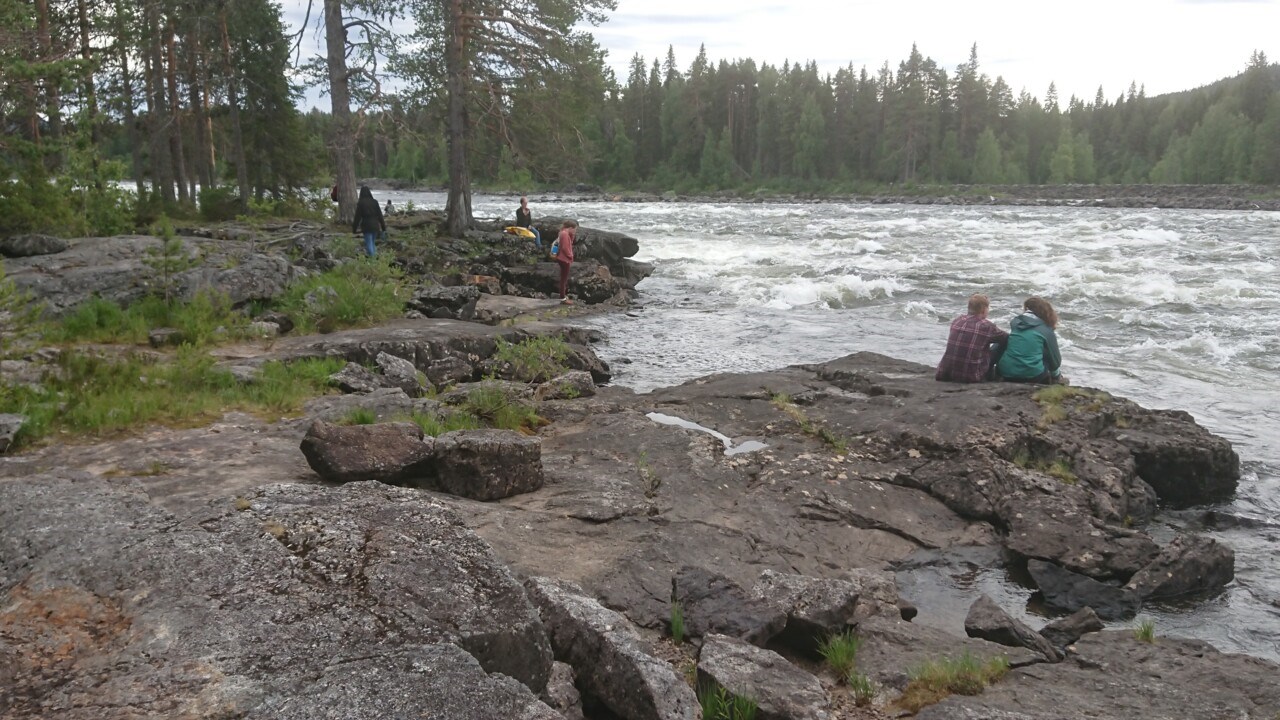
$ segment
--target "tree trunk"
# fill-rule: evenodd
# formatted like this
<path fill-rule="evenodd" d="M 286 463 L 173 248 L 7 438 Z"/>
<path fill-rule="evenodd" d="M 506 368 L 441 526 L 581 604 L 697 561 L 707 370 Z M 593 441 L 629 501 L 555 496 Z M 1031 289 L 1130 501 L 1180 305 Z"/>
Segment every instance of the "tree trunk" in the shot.
<path fill-rule="evenodd" d="M 91 72 L 85 71 L 83 75 L 83 89 L 86 106 L 86 117 L 92 149 L 91 156 L 91 166 L 94 188 L 98 191 L 103 190 L 99 152 L 100 142 L 99 113 L 94 78 Z M 87 0 L 77 0 L 77 10 L 81 56 L 87 66 L 91 63 L 92 53 L 90 42 L 90 24 L 88 15 Z"/>
<path fill-rule="evenodd" d="M 45 100 L 48 128 L 53 150 L 44 158 L 51 170 L 55 170 L 62 165 L 62 156 L 63 150 L 61 146 L 62 130 L 60 87 L 61 83 L 60 71 L 52 71 L 50 75 L 43 78 L 45 85 Z M 42 61 L 51 61 L 54 54 L 50 26 L 48 0 L 35 0 L 37 15 L 37 31 L 38 53 Z"/>
<path fill-rule="evenodd" d="M 144 171 L 137 121 L 134 111 L 133 77 L 131 75 L 129 65 L 129 52 L 131 45 L 124 39 L 128 33 L 121 23 L 116 29 L 116 45 L 119 50 L 119 58 L 121 70 L 121 87 L 124 123 L 127 129 L 131 160 L 131 169 L 136 186 L 138 197 L 142 198 L 145 192 Z M 121 0 L 115 2 L 115 14 L 118 19 L 124 17 Z"/>
<path fill-rule="evenodd" d="M 353 220 L 356 201 L 354 152 L 355 140 L 350 104 L 349 74 L 346 62 L 346 34 L 343 24 L 341 0 L 324 0 L 324 12 L 333 130 L 330 146 L 335 168 L 338 197 L 338 221 L 346 225 Z"/>
<path fill-rule="evenodd" d="M 188 53 L 191 84 L 191 106 L 195 115 L 196 128 L 194 134 L 197 145 L 196 174 L 201 185 L 205 188 L 213 188 L 215 183 L 216 160 L 211 118 L 208 105 L 210 81 L 208 59 L 201 40 L 196 36 L 194 48 Z"/>
<path fill-rule="evenodd" d="M 446 88 L 448 96 L 448 164 L 449 186 L 447 206 L 447 231 L 453 237 L 461 237 L 473 223 L 470 185 L 467 163 L 467 138 L 466 81 L 465 30 L 462 0 L 449 0 L 449 37 L 445 55 L 446 65 Z"/>
<path fill-rule="evenodd" d="M 162 30 L 157 2 L 154 0 L 147 5 L 147 27 L 150 47 L 147 55 L 146 82 L 148 91 L 149 121 L 153 191 L 158 192 L 166 206 L 176 203 L 172 173 L 172 166 L 168 134 L 171 130 L 170 120 L 166 106 L 164 88 L 164 69 L 162 45 Z"/>
<path fill-rule="evenodd" d="M 187 183 L 188 179 L 186 169 L 184 146 L 176 68 L 177 62 L 175 47 L 175 33 L 173 21 L 169 19 L 165 26 L 165 39 L 167 63 L 168 104 L 171 118 L 169 142 L 174 174 L 177 186 L 179 202 L 185 205 L 193 201 Z"/>
<path fill-rule="evenodd" d="M 227 4 L 223 2 L 220 15 L 224 65 L 228 86 L 228 100 L 233 132 L 232 158 L 237 168 L 237 180 L 241 213 L 248 214 L 249 185 L 247 164 L 240 116 L 238 82 L 232 59 L 227 23 Z"/>

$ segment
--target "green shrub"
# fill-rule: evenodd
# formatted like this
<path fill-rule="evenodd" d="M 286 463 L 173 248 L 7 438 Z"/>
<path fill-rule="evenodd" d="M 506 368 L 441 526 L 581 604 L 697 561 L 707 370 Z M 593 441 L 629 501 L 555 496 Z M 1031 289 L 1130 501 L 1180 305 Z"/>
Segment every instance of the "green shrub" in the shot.
<path fill-rule="evenodd" d="M 527 382 L 544 382 L 563 373 L 568 369 L 565 363 L 571 352 L 569 346 L 562 338 L 555 336 L 540 336 L 526 339 L 518 343 L 512 343 L 499 339 L 497 345 L 497 349 L 493 356 L 494 360 L 511 364 L 517 378 Z"/>
<path fill-rule="evenodd" d="M 846 632 L 832 635 L 828 637 L 819 644 L 818 651 L 836 676 L 842 680 L 846 679 L 855 668 L 857 653 L 863 640 L 850 630 Z"/>
<path fill-rule="evenodd" d="M 371 425 L 377 423 L 377 415 L 374 410 L 366 408 L 354 408 L 348 414 L 345 419 L 345 424 L 352 425 Z"/>
<path fill-rule="evenodd" d="M 758 710 L 758 706 L 756 702 L 748 698 L 732 695 L 724 688 L 718 685 L 704 684 L 698 688 L 697 694 L 702 710 L 703 720 L 755 720 Z"/>
<path fill-rule="evenodd" d="M 237 188 L 230 186 L 215 186 L 200 189 L 198 196 L 199 211 L 201 219 L 211 222 L 217 222 L 235 220 L 240 211 L 239 193 Z"/>
<path fill-rule="evenodd" d="M 115 360 L 76 353 L 64 353 L 52 372 L 47 373 L 41 387 L 0 387 L 0 411 L 24 414 L 28 417 L 15 442 L 22 446 L 52 435 L 110 435 L 126 432 L 148 424 L 182 426 L 207 421 L 233 409 L 263 412 L 269 416 L 295 411 L 305 399 L 327 392 L 327 376 L 340 369 L 344 363 L 337 360 L 311 360 L 287 365 L 277 362 L 263 364 L 257 383 L 242 384 L 229 372 L 215 367 L 214 359 L 190 347 L 183 347 L 170 362 L 155 362 L 138 355 Z M 326 382 L 315 381 L 323 372 Z"/>
<path fill-rule="evenodd" d="M 249 321 L 246 316 L 233 310 L 229 299 L 224 295 L 201 291 L 190 301 L 167 302 L 159 297 L 146 297 L 125 309 L 112 302 L 96 297 L 84 302 L 60 320 L 50 324 L 45 337 L 49 342 L 75 342 L 145 344 L 152 329 L 170 327 L 180 330 L 185 343 L 198 347 L 243 337 Z"/>
<path fill-rule="evenodd" d="M 463 410 L 449 413 L 442 417 L 429 414 L 415 413 L 411 414 L 409 419 L 420 427 L 426 436 L 437 437 L 446 433 L 459 430 L 472 430 L 481 428 L 481 422 L 473 415 Z"/>
<path fill-rule="evenodd" d="M 685 632 L 685 624 L 682 605 L 678 601 L 672 600 L 670 610 L 670 631 L 673 642 L 678 645 L 683 643 Z"/>
<path fill-rule="evenodd" d="M 390 264 L 389 258 L 384 254 L 373 259 L 345 262 L 327 272 L 306 278 L 290 286 L 279 301 L 278 307 L 293 319 L 302 332 L 331 332 L 345 328 L 374 326 L 401 315 L 403 311 L 402 273 Z"/>
<path fill-rule="evenodd" d="M 979 695 L 987 686 L 1003 677 L 1009 670 L 1008 659 L 1002 656 L 981 661 L 967 651 L 958 658 L 945 658 L 925 663 L 913 669 L 910 674 L 910 680 L 898 704 L 913 714 L 928 705 L 934 704 L 951 694 L 968 695 Z"/>
<path fill-rule="evenodd" d="M 1140 621 L 1134 631 L 1134 638 L 1140 641 L 1153 644 L 1155 641 L 1155 622 L 1149 619 L 1145 619 Z"/>

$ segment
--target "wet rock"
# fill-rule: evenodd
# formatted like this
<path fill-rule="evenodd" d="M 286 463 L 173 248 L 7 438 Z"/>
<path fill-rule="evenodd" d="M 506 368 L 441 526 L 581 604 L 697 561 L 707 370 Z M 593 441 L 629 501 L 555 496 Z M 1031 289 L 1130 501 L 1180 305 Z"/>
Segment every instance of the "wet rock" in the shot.
<path fill-rule="evenodd" d="M 328 718 L 433 716 L 474 720 L 511 717 L 555 720 L 556 714 L 536 699 L 550 672 L 551 658 L 545 630 L 519 583 L 452 511 L 418 493 L 375 483 L 356 483 L 333 488 L 295 484 L 264 487 L 235 500 L 223 499 L 184 520 L 153 506 L 138 484 L 46 475 L 6 483 L 0 513 L 0 626 L 5 627 L 5 715 L 16 717 L 100 718 L 165 717 Z"/>
<path fill-rule="evenodd" d="M 594 304 L 613 302 L 625 304 L 629 299 L 628 290 L 613 277 L 609 268 L 594 261 L 575 261 L 571 267 L 569 283 L 569 293 L 583 303 Z M 502 273 L 503 281 L 545 296 L 558 296 L 559 278 L 559 265 L 554 262 L 544 262 L 531 265 L 520 265 L 505 268 Z"/>
<path fill-rule="evenodd" d="M 437 286 L 417 289 L 407 305 L 429 317 L 438 318 L 449 318 L 469 321 L 474 316 L 477 302 L 480 295 L 479 289 L 473 285 L 462 285 L 458 286 Z"/>
<path fill-rule="evenodd" d="M 7 258 L 15 258 L 54 254 L 65 251 L 69 246 L 68 242 L 64 239 L 46 235 L 36 234 L 26 234 L 0 238 L 0 254 Z"/>
<path fill-rule="evenodd" d="M 374 360 L 382 371 L 385 380 L 385 384 L 402 389 L 410 398 L 420 397 L 423 393 L 423 385 L 416 368 L 412 362 L 385 352 L 380 352 Z"/>
<path fill-rule="evenodd" d="M 1141 601 L 1134 592 L 1125 588 L 1106 584 L 1063 568 L 1057 565 L 1037 560 L 1030 560 L 1026 567 L 1047 603 L 1070 613 L 1090 606 L 1103 620 L 1115 620 L 1133 616 L 1140 607 Z"/>
<path fill-rule="evenodd" d="M 1007 646 L 1027 648 L 1037 652 L 1050 662 L 1062 659 L 1051 643 L 1030 627 L 1008 615 L 994 600 L 984 594 L 973 603 L 965 619 L 965 632 L 970 637 L 979 638 Z"/>
<path fill-rule="evenodd" d="M 370 393 L 385 387 L 383 379 L 365 366 L 349 362 L 342 370 L 329 376 L 328 380 L 330 384 L 340 389 L 345 393 Z"/>
<path fill-rule="evenodd" d="M 543 697 L 546 704 L 556 710 L 564 720 L 585 720 L 580 693 L 575 686 L 575 675 L 572 667 L 565 662 L 554 661 L 551 672 Z"/>
<path fill-rule="evenodd" d="M 1147 535 L 1090 516 L 1090 500 L 1087 492 L 1070 488 L 1071 497 L 1044 495 L 1027 497 L 1021 494 L 1010 495 L 998 502 L 1000 514 L 1008 519 L 1007 548 L 1022 556 L 1055 562 L 1072 571 L 1096 578 L 1127 578 L 1153 560 L 1159 552 L 1159 546 Z"/>
<path fill-rule="evenodd" d="M 26 416 L 19 414 L 5 413 L 0 415 L 0 453 L 5 452 L 13 442 L 27 419 Z"/>
<path fill-rule="evenodd" d="M 1227 440 L 1212 435 L 1195 423 L 1189 414 L 1179 411 L 1156 411 L 1147 416 L 1143 423 L 1117 434 L 1116 439 L 1130 450 L 1135 461 L 1138 474 L 1153 487 L 1162 501 L 1176 507 L 1204 504 L 1230 496 L 1236 489 L 1240 473 L 1238 457 Z"/>
<path fill-rule="evenodd" d="M 311 427 L 301 443 L 301 449 L 310 467 L 323 478 L 332 482 L 347 482 L 373 480 L 391 483 L 402 483 L 418 474 L 418 465 L 432 457 L 435 442 L 424 437 L 421 429 L 414 423 L 402 422 L 341 426 L 318 420 Z"/>
<path fill-rule="evenodd" d="M 827 720 L 830 716 L 828 710 L 829 698 L 816 677 L 800 669 L 776 653 L 724 635 L 710 634 L 705 637 L 698 659 L 697 671 L 700 685 L 708 684 L 721 687 L 734 696 L 750 699 L 756 703 L 758 720 Z"/>
<path fill-rule="evenodd" d="M 1105 625 L 1092 608 L 1086 607 L 1067 616 L 1053 621 L 1044 626 L 1040 631 L 1040 635 L 1056 647 L 1062 649 L 1076 642 L 1085 634 L 1103 630 Z"/>
<path fill-rule="evenodd" d="M 564 363 L 571 369 L 589 372 L 595 383 L 600 384 L 608 383 L 611 379 L 611 371 L 608 364 L 600 358 L 588 347 L 573 342 L 569 343 L 569 354 Z"/>
<path fill-rule="evenodd" d="M 557 659 L 572 665 L 577 675 L 577 686 L 586 694 L 625 720 L 693 720 L 700 716 L 700 706 L 691 688 L 673 669 L 671 665 L 651 655 L 627 620 L 616 612 L 607 609 L 573 585 L 544 578 L 530 578 L 525 584 L 528 595 L 540 614 Z"/>
<path fill-rule="evenodd" d="M 570 371 L 540 384 L 534 393 L 534 399 L 539 401 L 565 399 L 573 399 L 593 396 L 597 389 L 590 373 L 583 371 Z"/>
<path fill-rule="evenodd" d="M 849 624 L 871 615 L 896 607 L 898 596 L 892 575 L 855 569 L 848 578 L 814 578 L 765 570 L 751 592 L 754 597 L 784 610 L 787 616 L 786 625 L 776 640 L 810 653 L 828 636 L 844 632 Z"/>
<path fill-rule="evenodd" d="M 673 580 L 674 596 L 683 609 L 687 634 L 694 637 L 715 633 L 741 639 L 756 645 L 764 646 L 787 625 L 787 616 L 784 610 L 771 602 L 750 595 L 741 587 L 728 578 L 700 567 L 686 567 L 681 569 Z"/>
<path fill-rule="evenodd" d="M 1055 720 L 1062 718 L 1096 718 L 1100 720 L 1165 720 L 1169 718 L 1273 718 L 1280 710 L 1280 665 L 1249 656 L 1221 653 L 1205 642 L 1162 637 L 1155 643 L 1137 642 L 1129 631 L 1091 633 L 1081 638 L 1063 663 L 1018 668 L 977 696 L 952 696 L 919 712 L 918 720 L 988 719 Z"/>
<path fill-rule="evenodd" d="M 1209 537 L 1180 535 L 1167 545 L 1153 562 L 1133 576 L 1125 588 L 1132 591 L 1142 600 L 1174 598 L 1195 594 L 1220 590 L 1234 578 L 1234 550 Z"/>
<path fill-rule="evenodd" d="M 512 431 L 502 430 L 468 430 L 445 433 L 436 438 L 432 458 L 414 469 L 417 475 L 411 482 L 415 486 L 481 501 L 491 501 L 537 490 L 542 487 L 544 480 L 541 459 L 541 439 Z"/>

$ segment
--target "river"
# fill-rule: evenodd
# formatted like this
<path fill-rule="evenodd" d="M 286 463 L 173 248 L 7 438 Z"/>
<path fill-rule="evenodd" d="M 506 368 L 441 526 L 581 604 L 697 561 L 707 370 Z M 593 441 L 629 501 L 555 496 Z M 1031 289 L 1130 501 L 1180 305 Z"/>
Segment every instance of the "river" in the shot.
<path fill-rule="evenodd" d="M 656 272 L 639 286 L 642 296 L 633 311 L 592 317 L 583 322 L 608 334 L 596 351 L 613 365 L 616 382 L 642 392 L 715 372 L 765 369 L 824 360 L 864 349 L 932 365 L 942 354 L 950 320 L 963 311 L 967 295 L 981 291 L 992 297 L 991 318 L 1005 328 L 1025 297 L 1041 294 L 1058 308 L 1064 372 L 1074 384 L 1096 387 L 1151 407 L 1182 409 L 1235 445 L 1244 469 L 1236 498 L 1211 509 L 1224 520 L 1208 531 L 1236 552 L 1236 579 L 1221 595 L 1190 604 L 1148 605 L 1139 617 L 1155 620 L 1158 633 L 1207 639 L 1222 649 L 1280 659 L 1280 275 L 1276 255 L 1280 232 L 1280 213 L 1192 210 L 896 205 L 581 202 L 534 195 L 529 201 L 535 215 L 576 217 L 583 226 L 622 231 L 640 239 L 639 259 L 656 264 Z M 930 598 L 953 605 L 946 621 L 953 626 L 978 588 L 993 595 L 1008 609 L 1032 593 L 1000 572 L 936 578 L 951 589 L 934 590 Z M 516 198 L 477 196 L 473 206 L 477 217 L 514 217 Z M 379 199 L 441 209 L 443 194 L 379 192 Z M 1161 539 L 1203 513 L 1165 513 L 1148 530 Z"/>

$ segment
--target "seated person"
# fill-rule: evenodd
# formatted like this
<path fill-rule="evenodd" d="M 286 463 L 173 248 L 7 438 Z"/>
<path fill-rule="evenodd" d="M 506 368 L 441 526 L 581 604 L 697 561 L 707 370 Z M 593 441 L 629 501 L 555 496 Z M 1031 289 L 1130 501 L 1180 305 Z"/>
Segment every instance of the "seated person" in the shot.
<path fill-rule="evenodd" d="M 523 196 L 520 199 L 520 205 L 516 213 L 516 226 L 530 230 L 534 235 L 535 245 L 540 251 L 542 247 L 539 229 L 532 225 L 531 210 L 528 205 L 527 197 Z"/>
<path fill-rule="evenodd" d="M 1058 316 L 1049 302 L 1039 297 L 1030 297 L 1024 303 L 1024 312 L 1013 319 L 1006 349 L 999 359 L 997 368 L 1002 380 L 1012 382 L 1051 384 L 1067 384 L 1067 379 L 1060 374 L 1061 357 L 1056 338 L 1055 330 L 1058 323 Z"/>
<path fill-rule="evenodd" d="M 974 294 L 968 300 L 968 315 L 960 316 L 952 322 L 945 352 L 935 374 L 936 380 L 955 382 L 979 382 L 989 379 L 994 363 L 994 358 L 998 358 L 1009 335 L 987 319 L 989 300 L 985 294 Z"/>

